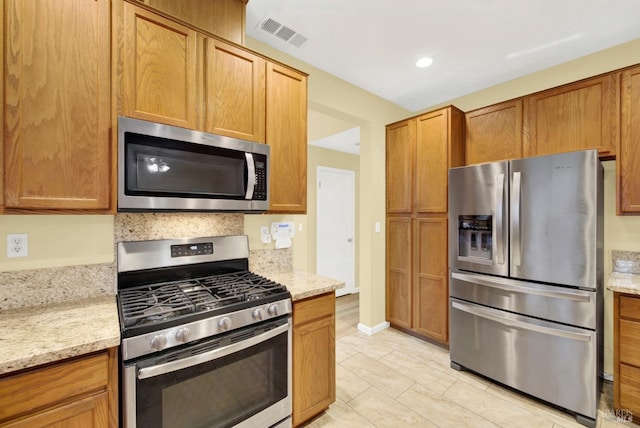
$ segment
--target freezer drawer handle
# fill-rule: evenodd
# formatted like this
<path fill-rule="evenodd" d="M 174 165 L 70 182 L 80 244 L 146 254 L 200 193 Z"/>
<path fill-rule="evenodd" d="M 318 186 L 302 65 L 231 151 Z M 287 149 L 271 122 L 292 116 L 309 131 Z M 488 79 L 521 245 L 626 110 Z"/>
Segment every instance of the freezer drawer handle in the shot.
<path fill-rule="evenodd" d="M 591 296 L 584 294 L 546 290 L 520 285 L 518 285 L 516 281 L 511 280 L 483 277 L 476 275 L 465 274 L 454 272 L 450 275 L 455 279 L 474 284 L 482 285 L 507 291 L 523 293 L 570 300 L 581 302 L 588 302 L 591 300 Z"/>
<path fill-rule="evenodd" d="M 497 252 L 497 264 L 505 264 L 504 249 L 504 211 L 504 181 L 505 177 L 503 173 L 497 175 L 496 216 L 496 230 Z"/>
<path fill-rule="evenodd" d="M 452 307 L 461 311 L 505 325 L 509 327 L 538 332 L 544 334 L 575 340 L 586 342 L 591 342 L 591 336 L 587 334 L 576 333 L 537 325 L 517 320 L 504 317 L 497 314 L 500 312 L 489 309 L 471 307 L 457 302 L 452 302 Z"/>

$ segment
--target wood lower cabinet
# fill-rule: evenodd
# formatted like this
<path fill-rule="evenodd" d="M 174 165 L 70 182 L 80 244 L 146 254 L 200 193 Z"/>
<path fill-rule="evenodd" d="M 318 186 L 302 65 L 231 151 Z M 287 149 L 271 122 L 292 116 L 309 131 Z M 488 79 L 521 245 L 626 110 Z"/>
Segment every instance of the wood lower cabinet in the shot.
<path fill-rule="evenodd" d="M 397 216 L 387 215 L 386 224 L 386 319 L 393 325 L 405 328 L 412 328 L 412 218 L 408 216 Z"/>
<path fill-rule="evenodd" d="M 621 83 L 621 133 L 620 144 L 617 155 L 617 214 L 640 214 L 640 125 L 640 79 L 640 67 L 635 67 L 622 72 Z"/>
<path fill-rule="evenodd" d="M 640 423 L 640 296 L 614 293 L 614 408 L 618 409 L 626 415 L 632 414 L 635 423 Z"/>
<path fill-rule="evenodd" d="M 387 126 L 386 161 L 387 216 L 386 221 L 386 318 L 393 326 L 406 329 L 444 344 L 448 344 L 448 270 L 447 221 L 448 199 L 448 168 L 464 165 L 464 114 L 457 108 L 450 106 Z"/>
<path fill-rule="evenodd" d="M 601 157 L 615 157 L 619 133 L 619 85 L 620 73 L 611 73 L 534 94 L 525 98 L 524 112 L 523 153 L 525 157 L 597 148 Z"/>
<path fill-rule="evenodd" d="M 465 161 L 467 165 L 520 158 L 522 157 L 522 119 L 523 101 L 519 99 L 494 105 L 465 113 Z"/>
<path fill-rule="evenodd" d="M 293 302 L 293 426 L 298 426 L 328 408 L 335 400 L 335 293 L 331 292 L 315 297 Z"/>
<path fill-rule="evenodd" d="M 4 204 L 7 209 L 19 210 L 108 211 L 111 207 L 112 174 L 111 169 L 113 152 L 111 140 L 110 0 L 87 1 L 83 0 L 8 0 L 3 2 L 4 44 L 3 108 L 4 116 Z"/>
<path fill-rule="evenodd" d="M 118 427 L 118 365 L 117 347 L 111 349 L 21 372 L 0 377 L 0 427 L 27 427 L 31 428 L 44 427 Z"/>
<path fill-rule="evenodd" d="M 238 44 L 244 44 L 246 13 L 246 4 L 248 0 L 136 0 L 149 6 L 193 25 L 211 33 Z"/>
<path fill-rule="evenodd" d="M 443 343 L 448 342 L 448 278 L 447 227 L 448 219 L 444 217 L 425 218 L 421 217 L 413 220 L 413 329 L 418 333 Z"/>
<path fill-rule="evenodd" d="M 306 197 L 307 189 L 307 75 L 291 69 L 268 61 L 266 75 L 266 142 L 271 147 L 270 158 L 270 212 L 306 213 L 307 205 Z"/>

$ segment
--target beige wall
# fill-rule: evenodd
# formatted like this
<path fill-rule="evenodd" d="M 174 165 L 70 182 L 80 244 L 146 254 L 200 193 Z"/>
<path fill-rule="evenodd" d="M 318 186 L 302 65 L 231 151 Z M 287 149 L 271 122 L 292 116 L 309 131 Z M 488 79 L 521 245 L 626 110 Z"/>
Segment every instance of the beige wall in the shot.
<path fill-rule="evenodd" d="M 0 215 L 0 222 L 0 255 L 0 272 L 53 267 L 104 263 L 114 262 L 114 217 L 110 215 Z M 10 233 L 28 233 L 29 255 L 23 258 L 6 258 L 6 236 Z"/>
<path fill-rule="evenodd" d="M 372 328 L 385 321 L 385 283 L 384 276 L 385 254 L 384 231 L 385 209 L 385 125 L 408 116 L 410 112 L 348 83 L 248 37 L 245 44 L 250 48 L 295 67 L 310 74 L 308 95 L 310 111 L 320 113 L 359 126 L 361 131 L 360 158 L 360 186 L 357 190 L 360 211 L 356 222 L 358 230 L 359 244 L 359 264 L 360 268 L 358 282 L 360 289 L 360 322 Z M 375 222 L 381 223 L 382 227 L 381 232 L 375 233 Z M 294 263 L 304 263 L 297 258 L 294 250 Z M 245 233 L 253 234 L 250 228 L 246 228 Z M 315 246 L 315 242 L 306 244 Z"/>

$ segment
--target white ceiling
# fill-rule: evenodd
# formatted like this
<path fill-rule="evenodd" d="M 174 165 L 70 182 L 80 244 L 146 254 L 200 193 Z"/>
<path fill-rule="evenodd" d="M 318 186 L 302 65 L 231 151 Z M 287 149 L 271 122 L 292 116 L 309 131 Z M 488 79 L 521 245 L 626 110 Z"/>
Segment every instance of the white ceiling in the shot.
<path fill-rule="evenodd" d="M 248 2 L 246 23 L 247 35 L 405 108 L 413 112 L 561 63 L 640 37 L 640 0 L 333 0 L 252 0 Z M 300 48 L 260 29 L 260 25 L 268 17 L 309 39 Z M 424 55 L 434 59 L 433 66 L 422 69 L 415 68 L 415 61 Z"/>

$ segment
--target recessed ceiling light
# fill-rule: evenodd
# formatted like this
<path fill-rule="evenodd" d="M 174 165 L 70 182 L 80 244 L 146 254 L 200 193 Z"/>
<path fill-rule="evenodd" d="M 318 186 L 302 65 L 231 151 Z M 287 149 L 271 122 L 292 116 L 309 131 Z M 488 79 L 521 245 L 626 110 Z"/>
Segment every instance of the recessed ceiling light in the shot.
<path fill-rule="evenodd" d="M 433 59 L 429 57 L 422 57 L 424 58 L 420 58 L 416 63 L 416 67 L 423 68 L 430 66 L 433 62 Z"/>

